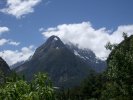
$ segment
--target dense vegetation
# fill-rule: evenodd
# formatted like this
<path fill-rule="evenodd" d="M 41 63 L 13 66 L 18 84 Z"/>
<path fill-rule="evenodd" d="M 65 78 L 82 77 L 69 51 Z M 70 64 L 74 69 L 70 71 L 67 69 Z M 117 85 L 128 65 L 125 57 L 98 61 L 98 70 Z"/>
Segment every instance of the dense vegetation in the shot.
<path fill-rule="evenodd" d="M 123 35 L 124 39 L 120 44 L 116 45 L 111 45 L 109 42 L 106 47 L 106 48 L 112 51 L 109 56 L 107 60 L 107 64 L 108 66 L 105 72 L 99 74 L 92 72 L 88 77 L 86 80 L 84 80 L 80 86 L 69 89 L 65 89 L 61 88 L 55 90 L 52 85 L 51 81 L 49 79 L 46 74 L 40 73 L 36 75 L 35 76 L 33 80 L 34 81 L 29 82 L 25 81 L 23 76 L 22 78 L 18 77 L 15 73 L 11 75 L 9 76 L 11 77 L 6 77 L 1 73 L 0 83 L 1 81 L 0 88 L 0 100 L 133 100 L 133 36 L 127 37 L 128 36 L 124 33 Z"/>
<path fill-rule="evenodd" d="M 19 77 L 14 73 L 9 77 L 0 77 L 2 78 L 0 79 L 4 81 L 1 81 L 0 90 L 0 100 L 53 100 L 55 99 L 54 95 L 54 91 L 51 83 L 46 74 L 39 73 L 36 75 L 35 76 L 33 81 L 32 82 L 28 82 L 23 79 L 24 78 Z"/>
<path fill-rule="evenodd" d="M 132 100 L 133 98 L 133 36 L 127 37 L 126 33 L 123 33 L 124 41 L 114 48 L 111 53 L 107 60 L 108 68 L 106 72 L 106 76 L 109 80 L 110 81 L 106 83 L 106 90 L 104 91 L 104 95 L 106 95 L 106 98 L 118 99 L 121 100 L 119 99 L 126 100 Z"/>

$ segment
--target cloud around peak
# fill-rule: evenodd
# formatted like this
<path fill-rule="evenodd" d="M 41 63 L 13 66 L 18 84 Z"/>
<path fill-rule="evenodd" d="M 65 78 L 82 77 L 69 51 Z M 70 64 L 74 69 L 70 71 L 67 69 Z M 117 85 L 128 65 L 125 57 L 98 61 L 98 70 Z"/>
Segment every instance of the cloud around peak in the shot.
<path fill-rule="evenodd" d="M 97 57 L 102 59 L 106 59 L 110 51 L 106 50 L 105 47 L 106 43 L 110 41 L 112 43 L 119 43 L 123 40 L 122 35 L 123 31 L 124 32 L 128 33 L 129 37 L 132 33 L 133 35 L 133 25 L 124 25 L 118 26 L 117 30 L 116 30 L 112 32 L 110 31 L 112 30 L 108 30 L 104 27 L 97 29 L 93 28 L 91 23 L 89 22 L 84 22 L 80 23 L 68 24 L 57 25 L 59 26 L 49 28 L 42 32 L 43 36 L 46 38 L 52 36 L 50 35 L 55 35 L 59 37 L 63 40 L 64 43 L 72 42 L 74 44 L 78 44 L 80 48 L 88 48 L 92 50 L 95 53 Z"/>
<path fill-rule="evenodd" d="M 27 14 L 34 12 L 34 7 L 42 1 L 40 0 L 7 0 L 7 2 L 6 7 L 0 10 L 0 12 L 4 12 L 3 13 L 15 16 L 16 18 L 20 18 Z"/>

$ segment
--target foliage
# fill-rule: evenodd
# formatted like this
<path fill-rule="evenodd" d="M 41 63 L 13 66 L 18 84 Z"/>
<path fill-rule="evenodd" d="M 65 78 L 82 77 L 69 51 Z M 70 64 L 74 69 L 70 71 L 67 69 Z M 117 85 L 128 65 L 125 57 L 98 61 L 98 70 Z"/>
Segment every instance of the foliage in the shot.
<path fill-rule="evenodd" d="M 107 97 L 110 98 L 116 98 L 114 99 L 121 98 L 126 98 L 121 100 L 129 100 L 133 99 L 133 83 L 132 85 L 133 81 L 133 72 L 132 74 L 133 70 L 133 36 L 132 36 L 128 38 L 126 34 L 123 35 L 125 36 L 123 36 L 125 40 L 121 43 L 113 50 L 112 51 L 110 55 L 107 60 L 108 67 L 106 73 L 107 77 L 109 80 L 108 84 L 106 84 L 106 88 L 103 92 L 103 94 L 107 99 Z"/>
<path fill-rule="evenodd" d="M 7 78 L 6 82 L 3 87 L 0 88 L 0 100 L 54 100 L 54 91 L 52 87 L 52 85 L 46 74 L 40 73 L 38 73 L 35 77 L 33 81 L 33 82 L 28 83 L 28 82 L 21 79 L 19 79 L 17 75 L 13 74 L 12 77 L 8 78 L 10 77 Z"/>
<path fill-rule="evenodd" d="M 123 36 L 121 36 L 125 39 L 124 40 L 128 38 L 128 37 L 127 33 L 123 32 Z"/>
<path fill-rule="evenodd" d="M 112 50 L 116 48 L 117 46 L 117 44 L 111 44 L 109 41 L 105 46 L 106 49 L 111 51 Z"/>
<path fill-rule="evenodd" d="M 35 75 L 35 79 L 33 81 L 31 86 L 32 90 L 36 91 L 38 93 L 39 99 L 40 100 L 54 100 L 54 91 L 52 87 L 52 84 L 50 80 L 47 76 L 46 74 L 38 73 L 38 75 Z"/>
<path fill-rule="evenodd" d="M 80 86 L 65 90 L 62 89 L 58 91 L 58 100 L 96 100 L 100 98 L 101 96 L 102 89 L 104 84 L 107 80 L 106 81 L 106 77 L 101 74 L 97 74 L 93 73 L 89 75 L 88 78 L 83 81 Z"/>

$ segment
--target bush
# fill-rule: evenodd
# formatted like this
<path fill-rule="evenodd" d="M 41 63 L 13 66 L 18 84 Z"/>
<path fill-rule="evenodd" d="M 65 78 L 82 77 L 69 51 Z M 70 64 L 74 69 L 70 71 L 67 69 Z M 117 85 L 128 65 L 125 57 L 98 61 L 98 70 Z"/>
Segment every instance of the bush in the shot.
<path fill-rule="evenodd" d="M 8 81 L 6 82 L 4 86 L 0 88 L 0 100 L 52 100 L 56 99 L 54 97 L 54 91 L 51 83 L 49 79 L 46 74 L 41 73 L 37 73 L 39 74 L 35 75 L 34 81 L 33 81 L 30 83 L 29 83 L 26 81 L 22 80 Z M 11 79 L 11 78 L 11 76 L 9 80 L 14 80 L 13 79 Z"/>

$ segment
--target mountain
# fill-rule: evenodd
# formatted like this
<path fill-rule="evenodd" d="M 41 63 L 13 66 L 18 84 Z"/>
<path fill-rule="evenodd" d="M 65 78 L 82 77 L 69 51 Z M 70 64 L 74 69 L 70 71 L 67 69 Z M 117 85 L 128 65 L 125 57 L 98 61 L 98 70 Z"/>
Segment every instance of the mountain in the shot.
<path fill-rule="evenodd" d="M 38 48 L 36 50 L 34 54 L 31 59 L 27 61 L 15 69 L 17 72 L 25 75 L 27 79 L 31 79 L 34 74 L 38 72 L 47 72 L 50 77 L 52 80 L 55 86 L 56 86 L 63 87 L 61 86 L 70 87 L 75 86 L 80 84 L 80 82 L 84 79 L 92 72 L 94 72 L 93 67 L 86 61 L 82 58 L 78 56 L 74 53 L 74 47 L 66 45 L 61 41 L 59 37 L 55 36 L 51 36 L 45 43 Z M 88 55 L 89 57 L 89 54 Z"/>
<path fill-rule="evenodd" d="M 74 53 L 74 54 L 80 58 L 83 58 L 81 59 L 85 61 L 84 62 L 88 63 L 88 65 L 90 65 L 92 69 L 99 73 L 99 72 L 103 72 L 105 69 L 107 65 L 106 66 L 106 61 L 104 61 L 96 57 L 97 56 L 93 53 L 94 52 L 86 48 L 84 49 L 79 48 L 78 45 L 74 45 L 71 43 L 65 45 Z"/>
<path fill-rule="evenodd" d="M 7 63 L 0 57 L 0 72 L 1 70 L 4 75 L 9 75 L 7 74 L 11 73 L 11 71 Z"/>
<path fill-rule="evenodd" d="M 25 61 L 22 61 L 18 62 L 8 67 L 11 67 L 9 68 L 13 70 L 17 67 L 23 64 Z"/>

